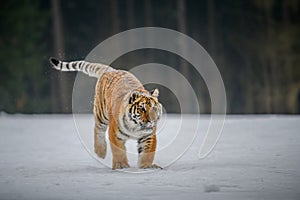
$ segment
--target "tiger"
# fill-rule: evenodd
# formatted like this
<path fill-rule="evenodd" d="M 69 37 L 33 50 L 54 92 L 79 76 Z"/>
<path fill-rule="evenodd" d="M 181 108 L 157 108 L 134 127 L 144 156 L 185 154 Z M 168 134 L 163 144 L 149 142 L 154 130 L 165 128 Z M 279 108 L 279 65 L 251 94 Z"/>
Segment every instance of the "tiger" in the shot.
<path fill-rule="evenodd" d="M 157 142 L 156 133 L 158 121 L 162 114 L 162 104 L 158 101 L 159 91 L 156 87 L 150 92 L 144 88 L 141 82 L 131 73 L 127 71 L 115 69 L 108 65 L 88 62 L 83 60 L 67 62 L 61 61 L 52 57 L 49 60 L 51 64 L 56 70 L 65 71 L 80 71 L 92 77 L 98 78 L 95 89 L 93 112 L 94 118 L 94 151 L 98 157 L 103 159 L 106 157 L 107 147 L 105 136 L 106 131 L 108 128 L 108 136 L 111 148 L 112 156 L 112 170 L 121 169 L 130 167 L 128 163 L 125 144 L 127 140 L 132 139 L 137 140 L 138 162 L 138 168 L 145 169 L 149 168 L 162 169 L 159 165 L 153 163 L 155 155 Z"/>

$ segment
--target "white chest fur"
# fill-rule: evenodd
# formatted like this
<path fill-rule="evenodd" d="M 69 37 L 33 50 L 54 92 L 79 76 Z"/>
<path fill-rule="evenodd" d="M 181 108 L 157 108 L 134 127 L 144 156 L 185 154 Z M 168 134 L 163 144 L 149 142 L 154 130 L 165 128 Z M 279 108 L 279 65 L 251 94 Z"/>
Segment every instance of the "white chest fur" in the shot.
<path fill-rule="evenodd" d="M 149 129 L 142 129 L 140 125 L 136 123 L 132 120 L 126 114 L 118 119 L 118 123 L 120 131 L 120 133 L 118 133 L 118 136 L 123 139 L 139 139 L 148 135 L 152 134 L 153 130 Z"/>

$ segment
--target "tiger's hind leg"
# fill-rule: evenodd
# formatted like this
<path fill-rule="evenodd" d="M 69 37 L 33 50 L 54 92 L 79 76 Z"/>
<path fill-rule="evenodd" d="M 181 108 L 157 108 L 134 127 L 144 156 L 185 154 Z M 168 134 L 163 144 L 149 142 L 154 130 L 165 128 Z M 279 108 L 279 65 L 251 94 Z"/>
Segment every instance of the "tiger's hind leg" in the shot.
<path fill-rule="evenodd" d="M 95 123 L 94 132 L 94 150 L 97 155 L 98 156 L 104 159 L 106 155 L 107 148 L 107 144 L 105 138 L 105 133 L 107 129 L 107 124 L 101 123 L 96 121 Z"/>
<path fill-rule="evenodd" d="M 153 164 L 154 156 L 155 156 L 156 144 L 156 135 L 155 133 L 151 135 L 140 139 L 138 141 L 138 151 L 139 155 L 138 162 L 138 167 L 144 169 L 149 168 L 153 168 L 162 169 L 161 167 L 155 164 Z"/>
<path fill-rule="evenodd" d="M 105 112 L 102 108 L 104 107 L 104 100 L 100 98 L 97 97 L 97 93 L 95 96 L 94 107 L 93 111 L 94 113 L 95 126 L 94 127 L 94 150 L 98 157 L 102 158 L 104 159 L 106 155 L 107 149 L 107 145 L 105 137 L 105 135 L 108 125 L 108 120 L 109 120 Z"/>

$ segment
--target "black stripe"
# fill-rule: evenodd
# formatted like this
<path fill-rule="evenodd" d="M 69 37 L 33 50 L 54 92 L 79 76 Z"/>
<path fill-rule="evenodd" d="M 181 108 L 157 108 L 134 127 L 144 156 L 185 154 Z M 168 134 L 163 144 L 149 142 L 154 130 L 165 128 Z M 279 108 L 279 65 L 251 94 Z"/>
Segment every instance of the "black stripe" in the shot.
<path fill-rule="evenodd" d="M 69 69 L 69 63 L 66 63 L 66 67 L 69 71 L 70 67 Z"/>
<path fill-rule="evenodd" d="M 58 66 L 59 62 L 58 60 L 54 58 L 51 58 L 49 59 L 52 64 L 56 66 Z"/>
<path fill-rule="evenodd" d="M 72 64 L 72 68 L 75 69 L 76 69 L 76 67 L 77 63 L 75 62 L 73 63 Z"/>
<path fill-rule="evenodd" d="M 129 110 L 129 113 L 132 114 L 132 112 L 133 106 L 131 106 Z M 131 96 L 130 98 L 132 98 Z"/>
<path fill-rule="evenodd" d="M 96 69 L 95 69 L 94 73 L 96 74 L 102 69 L 98 68 Z"/>
<path fill-rule="evenodd" d="M 133 105 L 133 113 L 136 113 L 137 108 L 136 104 L 134 107 Z"/>
<path fill-rule="evenodd" d="M 150 140 L 152 138 L 148 135 L 143 137 L 139 139 L 138 138 L 138 143 L 143 143 Z"/>
<path fill-rule="evenodd" d="M 109 119 L 105 114 L 104 116 L 104 120 L 109 121 Z"/>
<path fill-rule="evenodd" d="M 86 73 L 89 74 L 88 71 L 89 66 L 90 68 L 90 64 L 85 65 L 85 68 L 82 70 Z"/>
<path fill-rule="evenodd" d="M 120 134 L 121 134 L 126 137 L 130 138 L 130 136 L 129 135 L 125 133 L 120 130 L 119 129 Z"/>
<path fill-rule="evenodd" d="M 91 72 L 93 72 L 94 65 L 91 65 L 88 71 Z"/>
<path fill-rule="evenodd" d="M 138 124 L 137 120 L 133 119 L 132 119 L 135 124 Z"/>
<path fill-rule="evenodd" d="M 104 124 L 104 123 L 100 115 L 100 113 L 95 113 L 96 117 L 97 117 L 97 121 L 102 124 Z"/>
<path fill-rule="evenodd" d="M 98 69 L 99 69 L 97 65 L 95 65 L 93 69 L 93 72 L 96 73 Z"/>
<path fill-rule="evenodd" d="M 107 127 L 107 124 L 104 124 L 100 122 L 96 123 L 95 124 L 96 127 L 99 131 L 100 129 L 106 131 Z"/>
<path fill-rule="evenodd" d="M 101 116 L 97 115 L 97 118 L 98 122 L 104 125 L 108 125 L 107 121 L 102 120 Z"/>
<path fill-rule="evenodd" d="M 95 64 L 93 69 L 95 72 L 97 68 L 98 70 L 99 66 L 96 64 Z"/>
<path fill-rule="evenodd" d="M 105 116 L 103 112 L 100 111 L 98 105 L 93 106 L 95 107 L 94 110 L 95 110 L 94 113 L 97 118 L 97 120 L 101 123 L 105 125 L 109 124 L 107 123 L 108 121 L 107 117 Z"/>
<path fill-rule="evenodd" d="M 143 147 L 139 147 L 138 150 L 139 155 L 141 152 L 142 154 L 143 148 Z"/>
<path fill-rule="evenodd" d="M 116 138 L 119 140 L 123 141 L 125 140 L 117 136 Z"/>
<path fill-rule="evenodd" d="M 81 71 L 81 66 L 83 62 L 81 61 L 79 64 L 79 68 Z"/>
<path fill-rule="evenodd" d="M 129 116 L 130 120 L 131 120 L 136 124 L 138 124 L 137 120 L 131 117 L 133 107 L 134 109 L 135 107 L 136 106 L 131 106 L 131 108 L 129 110 Z"/>

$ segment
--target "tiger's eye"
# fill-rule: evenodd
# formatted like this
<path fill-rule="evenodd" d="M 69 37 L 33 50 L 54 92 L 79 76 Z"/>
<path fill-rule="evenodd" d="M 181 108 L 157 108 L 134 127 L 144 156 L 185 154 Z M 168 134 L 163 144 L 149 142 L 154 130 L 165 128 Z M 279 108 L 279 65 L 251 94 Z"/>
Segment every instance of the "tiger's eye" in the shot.
<path fill-rule="evenodd" d="M 153 111 L 157 111 L 157 106 L 153 106 L 152 110 L 153 108 Z"/>
<path fill-rule="evenodd" d="M 142 106 L 141 105 L 140 109 L 142 112 L 146 112 L 145 108 Z"/>

